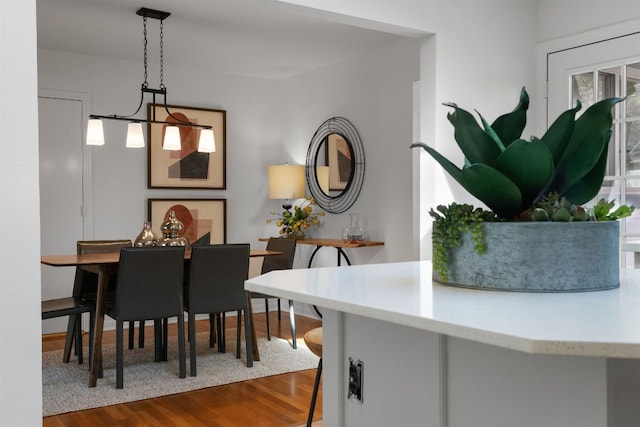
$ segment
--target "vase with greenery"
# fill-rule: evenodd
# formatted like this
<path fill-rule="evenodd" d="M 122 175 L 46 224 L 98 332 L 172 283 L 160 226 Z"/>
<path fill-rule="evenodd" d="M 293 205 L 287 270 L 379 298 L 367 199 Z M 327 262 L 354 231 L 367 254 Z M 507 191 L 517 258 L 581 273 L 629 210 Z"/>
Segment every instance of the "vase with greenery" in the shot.
<path fill-rule="evenodd" d="M 446 283 L 448 279 L 448 259 L 452 249 L 461 244 L 463 234 L 470 230 L 475 251 L 480 254 L 486 250 L 483 240 L 484 228 L 482 224 L 490 222 L 515 222 L 548 221 L 567 222 L 616 220 L 630 215 L 635 208 L 624 205 L 612 211 L 613 203 L 602 200 L 589 210 L 581 206 L 597 196 L 604 180 L 612 122 L 611 109 L 623 98 L 608 98 L 594 104 L 576 118 L 582 106 L 578 100 L 576 107 L 566 111 L 557 118 L 541 138 L 522 139 L 529 102 L 528 94 L 523 87 L 517 106 L 512 111 L 497 118 L 491 124 L 478 112 L 479 122 L 467 111 L 452 103 L 445 104 L 454 110 L 447 116 L 454 128 L 454 137 L 465 158 L 463 167 L 459 167 L 431 147 L 423 143 L 414 143 L 410 147 L 422 147 L 464 188 L 488 207 L 489 211 L 469 205 L 452 204 L 448 206 L 439 206 L 430 212 L 435 221 L 433 235 L 433 275 Z M 531 250 L 547 250 L 547 248 L 531 248 Z"/>
<path fill-rule="evenodd" d="M 273 217 L 266 220 L 267 223 L 275 222 L 276 226 L 279 227 L 279 233 L 280 237 L 291 238 L 301 238 L 305 237 L 305 231 L 313 225 L 319 225 L 319 216 L 324 216 L 325 213 L 322 211 L 314 213 L 315 200 L 309 196 L 301 204 L 293 206 L 293 211 L 286 209 L 279 215 L 274 211 L 269 212 Z"/>

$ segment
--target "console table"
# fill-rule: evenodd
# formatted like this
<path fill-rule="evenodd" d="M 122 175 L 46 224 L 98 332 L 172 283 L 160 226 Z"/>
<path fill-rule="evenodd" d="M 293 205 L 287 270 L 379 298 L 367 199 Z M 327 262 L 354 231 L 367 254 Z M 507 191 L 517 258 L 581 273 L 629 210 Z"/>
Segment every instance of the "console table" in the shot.
<path fill-rule="evenodd" d="M 378 246 L 383 246 L 385 242 L 379 241 L 370 241 L 366 240 L 360 241 L 346 241 L 342 239 L 314 238 L 305 237 L 297 240 L 297 244 L 315 245 L 316 246 L 309 260 L 308 267 L 312 267 L 313 260 L 317 252 L 324 247 L 332 247 L 337 249 L 337 265 L 341 266 L 341 258 L 344 258 L 348 265 L 352 264 L 344 250 L 348 248 L 354 248 Z M 268 241 L 270 238 L 260 238 L 259 241 Z"/>

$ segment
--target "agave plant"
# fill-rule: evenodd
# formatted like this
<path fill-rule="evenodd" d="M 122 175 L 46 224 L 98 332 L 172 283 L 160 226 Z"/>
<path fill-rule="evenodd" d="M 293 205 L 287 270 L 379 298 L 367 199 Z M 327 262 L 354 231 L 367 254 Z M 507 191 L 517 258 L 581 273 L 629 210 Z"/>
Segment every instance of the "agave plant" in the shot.
<path fill-rule="evenodd" d="M 558 117 L 542 138 L 520 139 L 526 124 L 526 114 L 529 104 L 529 96 L 523 87 L 519 102 L 514 110 L 499 117 L 491 125 L 478 113 L 482 127 L 471 114 L 453 103 L 444 104 L 454 109 L 447 117 L 455 129 L 454 137 L 465 158 L 464 166 L 459 168 L 433 148 L 423 143 L 414 143 L 410 147 L 422 147 L 461 185 L 471 194 L 484 203 L 499 217 L 505 220 L 515 220 L 522 212 L 541 202 L 548 194 L 554 194 L 559 198 L 565 198 L 575 205 L 583 204 L 596 197 L 604 179 L 607 160 L 607 149 L 611 134 L 612 117 L 611 110 L 614 105 L 621 102 L 624 98 L 608 98 L 592 105 L 576 120 L 576 113 L 582 108 L 579 100 L 575 108 L 567 110 Z"/>

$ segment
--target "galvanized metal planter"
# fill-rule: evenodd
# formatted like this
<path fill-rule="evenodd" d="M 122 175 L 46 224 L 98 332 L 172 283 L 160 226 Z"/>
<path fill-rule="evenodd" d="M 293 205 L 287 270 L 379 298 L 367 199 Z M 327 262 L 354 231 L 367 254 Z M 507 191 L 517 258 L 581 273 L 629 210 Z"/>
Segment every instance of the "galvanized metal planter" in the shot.
<path fill-rule="evenodd" d="M 434 272 L 433 279 L 443 284 L 480 289 L 529 292 L 571 292 L 605 290 L 619 287 L 619 221 L 598 221 L 564 223 L 554 222 L 512 222 L 483 224 L 486 252 L 481 255 L 475 253 L 470 233 L 464 234 L 462 245 L 450 252 L 448 262 L 449 280 L 445 282 Z"/>

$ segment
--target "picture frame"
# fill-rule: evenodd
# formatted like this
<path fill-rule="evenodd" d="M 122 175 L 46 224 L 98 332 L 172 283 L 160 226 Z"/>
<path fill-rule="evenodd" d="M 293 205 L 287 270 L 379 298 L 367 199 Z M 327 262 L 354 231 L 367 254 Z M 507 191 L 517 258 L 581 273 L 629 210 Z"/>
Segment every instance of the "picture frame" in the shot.
<path fill-rule="evenodd" d="M 327 136 L 326 147 L 326 165 L 329 166 L 329 191 L 343 191 L 346 187 L 349 181 L 352 171 L 352 154 L 350 146 L 345 137 L 338 133 L 332 133 Z"/>
<path fill-rule="evenodd" d="M 173 210 L 176 216 L 184 225 L 183 237 L 187 238 L 191 246 L 197 243 L 204 244 L 223 244 L 227 242 L 226 223 L 226 199 L 202 199 L 184 198 L 180 199 L 170 198 L 148 198 L 148 220 L 151 224 L 154 231 L 158 236 L 162 238 L 161 226 L 168 217 L 169 210 Z"/>
<path fill-rule="evenodd" d="M 182 142 L 182 149 L 178 151 L 168 151 L 162 149 L 164 131 L 167 125 L 159 123 L 148 123 L 148 188 L 218 189 L 222 190 L 226 189 L 226 110 L 167 105 L 171 114 L 179 119 L 203 125 L 209 125 L 213 127 L 216 150 L 212 153 L 201 153 L 197 151 L 197 147 L 201 128 L 178 125 Z M 160 121 L 177 122 L 167 112 L 164 105 L 148 103 L 148 118 Z"/>

